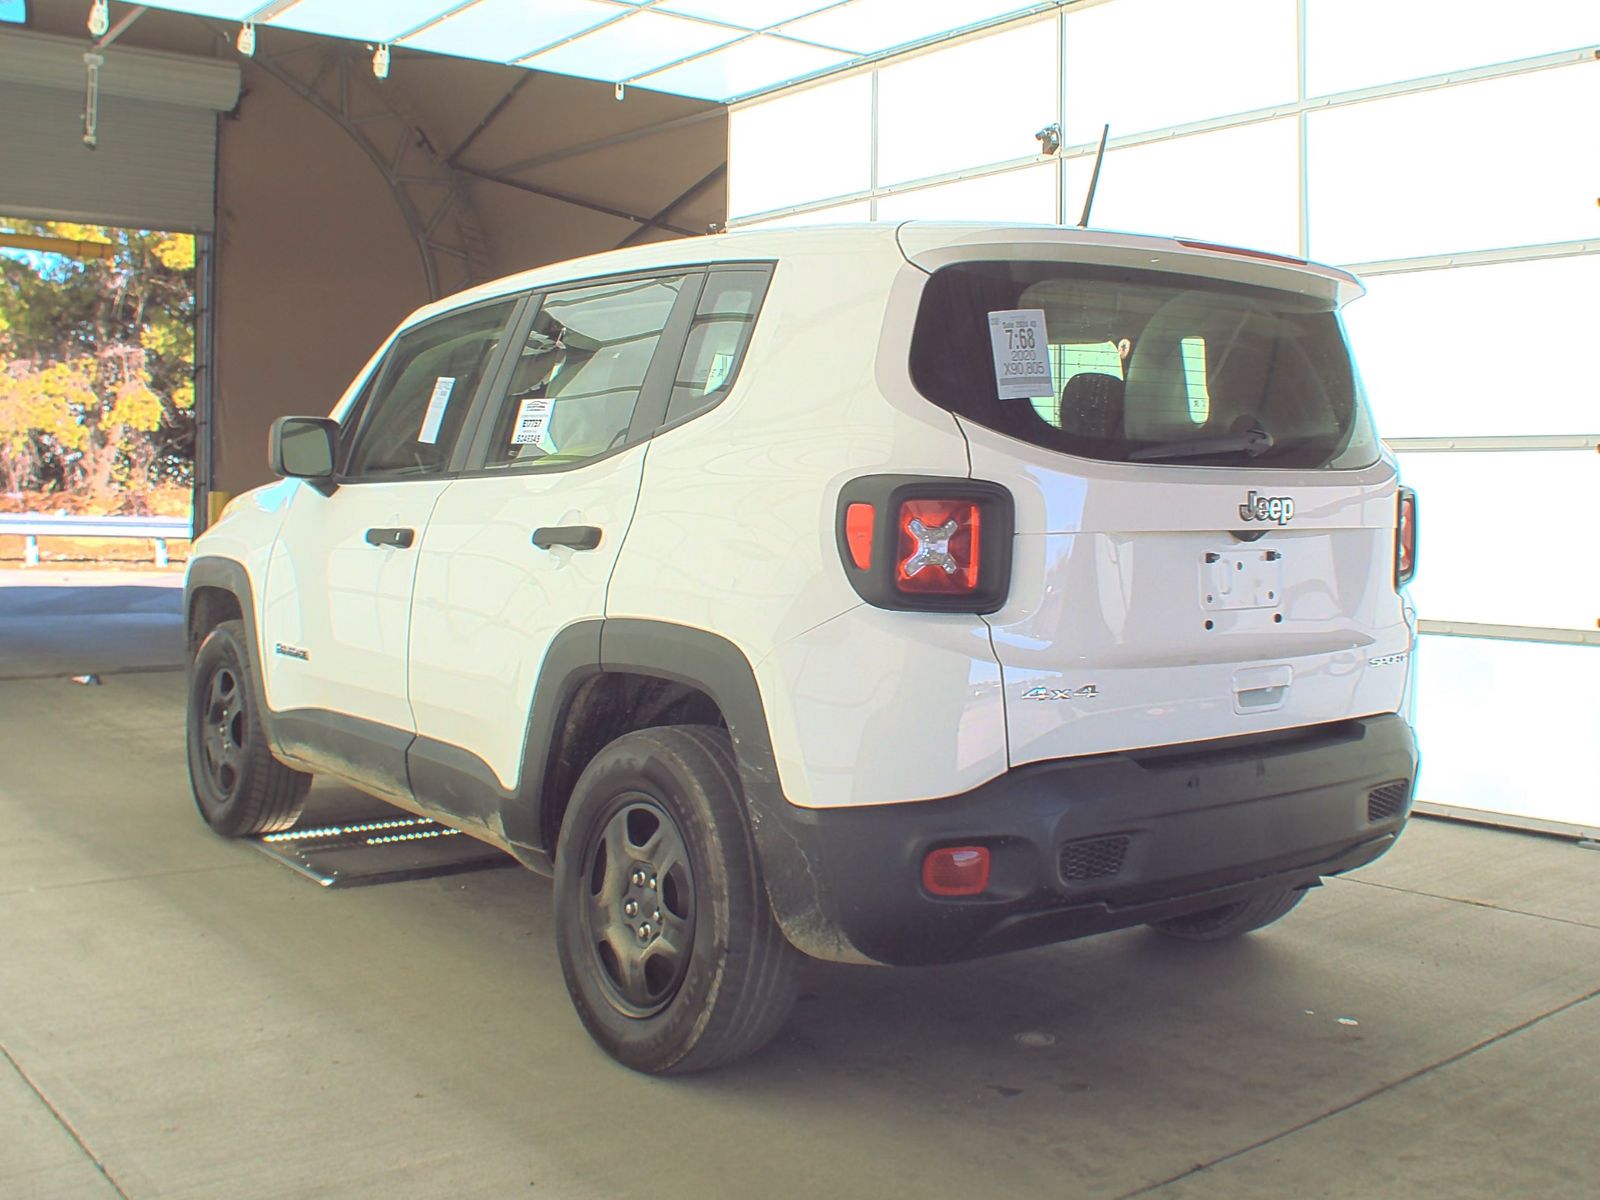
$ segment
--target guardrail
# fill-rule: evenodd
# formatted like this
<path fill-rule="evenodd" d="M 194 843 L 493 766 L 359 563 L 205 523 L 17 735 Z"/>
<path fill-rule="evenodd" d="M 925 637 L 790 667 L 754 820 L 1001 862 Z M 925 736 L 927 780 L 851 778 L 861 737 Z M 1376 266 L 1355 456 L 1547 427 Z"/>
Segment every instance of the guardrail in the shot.
<path fill-rule="evenodd" d="M 187 539 L 193 536 L 192 522 L 188 518 L 172 517 L 51 515 L 26 513 L 22 514 L 0 514 L 0 535 L 22 536 L 24 540 L 24 562 L 26 566 L 38 566 L 40 561 L 37 539 L 42 537 L 97 538 L 139 538 L 155 542 L 156 566 L 167 567 L 170 561 L 167 546 L 168 539 Z"/>

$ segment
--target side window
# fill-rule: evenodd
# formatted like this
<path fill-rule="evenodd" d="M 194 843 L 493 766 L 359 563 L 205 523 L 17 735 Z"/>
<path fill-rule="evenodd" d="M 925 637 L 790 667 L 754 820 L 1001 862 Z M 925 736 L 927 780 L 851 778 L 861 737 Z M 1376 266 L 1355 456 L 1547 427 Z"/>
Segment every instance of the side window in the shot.
<path fill-rule="evenodd" d="M 507 394 L 493 426 L 484 466 L 489 469 L 542 463 L 569 463 L 598 456 L 625 443 L 642 387 L 669 317 L 688 277 L 677 275 L 614 282 L 551 293 L 544 298 L 514 367 Z"/>
<path fill-rule="evenodd" d="M 371 383 L 344 473 L 347 478 L 376 479 L 432 474 L 444 469 L 487 365 L 515 305 L 514 298 L 449 315 L 417 327 L 398 338 Z"/>
<path fill-rule="evenodd" d="M 701 295 L 677 375 L 666 418 L 669 422 L 720 400 L 731 386 L 767 286 L 769 272 L 759 269 L 714 270 Z"/>

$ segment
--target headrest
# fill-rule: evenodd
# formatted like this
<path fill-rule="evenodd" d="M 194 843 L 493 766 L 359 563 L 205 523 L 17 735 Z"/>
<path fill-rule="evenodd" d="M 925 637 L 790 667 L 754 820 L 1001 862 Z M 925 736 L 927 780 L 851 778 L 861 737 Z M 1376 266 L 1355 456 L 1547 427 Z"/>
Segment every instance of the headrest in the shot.
<path fill-rule="evenodd" d="M 1061 429 L 1067 433 L 1102 439 L 1116 438 L 1121 435 L 1124 410 L 1124 381 L 1116 376 L 1097 372 L 1083 372 L 1073 376 L 1063 389 L 1061 408 Z"/>

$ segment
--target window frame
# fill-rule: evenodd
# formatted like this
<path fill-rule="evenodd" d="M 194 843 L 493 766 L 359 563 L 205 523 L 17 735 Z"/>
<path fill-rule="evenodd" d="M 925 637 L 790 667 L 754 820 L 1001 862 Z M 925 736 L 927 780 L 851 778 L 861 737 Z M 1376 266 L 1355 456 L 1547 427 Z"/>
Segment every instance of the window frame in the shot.
<path fill-rule="evenodd" d="M 475 430 L 475 422 L 488 389 L 497 381 L 507 356 L 509 332 L 519 328 L 529 299 L 529 293 L 510 292 L 444 311 L 395 331 L 383 356 L 365 379 L 341 426 L 338 472 L 333 481 L 340 486 L 393 482 L 421 482 L 458 476 L 465 451 Z M 418 474 L 390 475 L 350 474 L 350 464 L 362 439 L 366 437 L 374 411 L 373 396 L 390 371 L 402 344 L 414 334 L 446 321 L 478 310 L 510 304 L 501 329 L 499 343 L 490 354 L 456 436 L 442 465 L 438 469 Z"/>
<path fill-rule="evenodd" d="M 505 340 L 503 354 L 488 381 L 490 386 L 469 414 L 457 446 L 467 445 L 457 475 L 464 478 L 501 478 L 535 474 L 553 474 L 579 469 L 607 460 L 711 410 L 732 392 L 750 339 L 747 333 L 719 400 L 667 421 L 668 409 L 701 296 L 711 275 L 722 270 L 764 269 L 768 275 L 761 302 L 769 290 L 774 261 L 729 261 L 678 264 L 561 281 L 530 290 Z M 676 276 L 685 277 L 685 283 L 669 315 L 644 377 L 625 439 L 603 453 L 572 461 L 542 462 L 538 459 L 488 466 L 496 424 L 506 402 L 517 360 L 511 349 L 522 347 L 547 298 L 563 293 L 612 284 L 623 284 Z"/>

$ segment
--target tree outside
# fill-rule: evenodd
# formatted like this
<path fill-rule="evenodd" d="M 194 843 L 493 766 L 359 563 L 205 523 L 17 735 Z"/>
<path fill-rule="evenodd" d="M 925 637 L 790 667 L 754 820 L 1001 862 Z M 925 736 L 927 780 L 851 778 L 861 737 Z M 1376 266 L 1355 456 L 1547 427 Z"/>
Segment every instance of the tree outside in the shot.
<path fill-rule="evenodd" d="M 0 228 L 18 233 L 108 245 L 110 257 L 78 259 L 64 254 L 0 248 L 0 510 L 183 515 L 189 512 L 194 457 L 195 245 L 193 236 L 55 222 L 0 219 Z"/>

